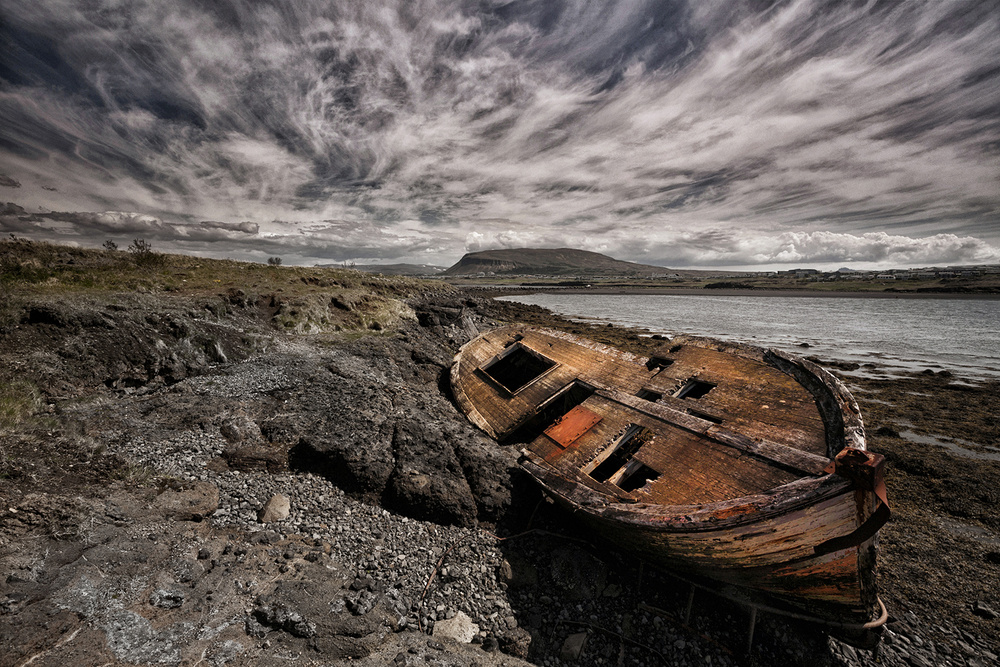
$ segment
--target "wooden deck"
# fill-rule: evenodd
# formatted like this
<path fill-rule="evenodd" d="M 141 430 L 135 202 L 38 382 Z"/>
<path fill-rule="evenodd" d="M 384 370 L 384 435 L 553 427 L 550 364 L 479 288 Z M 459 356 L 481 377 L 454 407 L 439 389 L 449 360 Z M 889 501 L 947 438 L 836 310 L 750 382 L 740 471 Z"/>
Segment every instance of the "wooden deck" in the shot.
<path fill-rule="evenodd" d="M 455 370 L 460 404 L 473 421 L 499 440 L 516 440 L 568 478 L 583 472 L 587 486 L 624 502 L 648 502 L 672 505 L 706 503 L 756 494 L 808 475 L 820 475 L 829 460 L 825 427 L 815 399 L 796 379 L 764 362 L 762 357 L 736 355 L 730 347 L 708 347 L 690 342 L 669 342 L 647 359 L 555 331 L 509 328 L 487 334 L 465 349 Z"/>

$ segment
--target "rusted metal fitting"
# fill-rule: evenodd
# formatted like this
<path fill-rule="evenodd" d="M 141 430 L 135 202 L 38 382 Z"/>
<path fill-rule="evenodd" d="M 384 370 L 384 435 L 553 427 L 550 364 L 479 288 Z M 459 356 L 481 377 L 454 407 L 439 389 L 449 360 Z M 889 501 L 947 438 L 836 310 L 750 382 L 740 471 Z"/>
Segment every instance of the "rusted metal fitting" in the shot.
<path fill-rule="evenodd" d="M 850 480 L 857 488 L 867 490 L 875 490 L 883 478 L 885 463 L 885 458 L 880 454 L 855 448 L 848 447 L 839 452 L 830 465 L 826 468 L 826 472 L 836 474 Z"/>

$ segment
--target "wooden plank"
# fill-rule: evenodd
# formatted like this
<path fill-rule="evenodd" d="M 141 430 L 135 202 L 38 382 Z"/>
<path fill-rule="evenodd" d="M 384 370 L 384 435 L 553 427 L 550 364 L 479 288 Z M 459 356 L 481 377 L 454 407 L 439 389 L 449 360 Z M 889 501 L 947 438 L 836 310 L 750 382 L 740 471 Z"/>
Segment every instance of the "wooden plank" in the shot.
<path fill-rule="evenodd" d="M 655 447 L 646 446 L 638 451 L 635 459 L 659 472 L 661 476 L 647 485 L 649 502 L 669 504 L 707 503 L 748 496 L 774 488 L 794 480 L 797 475 L 774 466 L 765 461 L 745 456 L 738 450 L 709 441 L 689 432 L 674 428 L 658 430 Z"/>
<path fill-rule="evenodd" d="M 682 412 L 675 407 L 680 401 L 667 404 L 650 402 L 609 389 L 601 389 L 598 394 L 637 411 L 646 413 L 664 422 L 672 424 L 691 432 L 708 438 L 732 448 L 749 453 L 789 470 L 811 475 L 820 475 L 829 462 L 827 458 L 803 451 L 775 442 L 764 440 L 755 440 L 721 425 L 715 425 Z"/>

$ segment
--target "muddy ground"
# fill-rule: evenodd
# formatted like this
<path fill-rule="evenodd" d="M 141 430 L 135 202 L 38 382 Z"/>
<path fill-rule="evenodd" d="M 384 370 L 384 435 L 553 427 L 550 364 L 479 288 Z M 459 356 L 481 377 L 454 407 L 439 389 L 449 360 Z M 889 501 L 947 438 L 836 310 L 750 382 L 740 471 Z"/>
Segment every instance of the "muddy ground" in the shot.
<path fill-rule="evenodd" d="M 751 654 L 743 654 L 745 610 L 710 596 L 699 596 L 690 623 L 681 622 L 687 590 L 674 579 L 580 532 L 572 520 L 544 501 L 516 468 L 516 453 L 499 448 L 468 424 L 451 403 L 446 379 L 450 358 L 475 330 L 511 320 L 556 327 L 640 352 L 653 343 L 641 332 L 568 322 L 540 309 L 447 291 L 412 303 L 413 317 L 372 331 L 302 336 L 275 331 L 262 304 L 229 293 L 203 301 L 131 295 L 93 301 L 38 298 L 0 326 L 0 378 L 7 393 L 31 405 L 30 415 L 0 432 L 0 643 L 9 647 L 0 664 L 339 664 L 348 660 L 379 664 L 720 664 L 819 665 L 874 664 L 872 657 L 846 648 L 815 628 L 762 616 Z M 999 651 L 1000 523 L 997 512 L 1000 466 L 995 453 L 1000 382 L 967 382 L 935 370 L 890 380 L 825 363 L 848 383 L 861 405 L 871 448 L 886 455 L 893 517 L 881 534 L 881 594 L 892 616 L 882 665 L 991 665 Z M 432 628 L 462 611 L 478 624 L 472 644 L 429 636 Z M 292 497 L 291 515 L 271 525 L 257 520 L 261 503 L 278 490 Z M 568 640 L 586 638 L 581 652 L 566 651 Z"/>

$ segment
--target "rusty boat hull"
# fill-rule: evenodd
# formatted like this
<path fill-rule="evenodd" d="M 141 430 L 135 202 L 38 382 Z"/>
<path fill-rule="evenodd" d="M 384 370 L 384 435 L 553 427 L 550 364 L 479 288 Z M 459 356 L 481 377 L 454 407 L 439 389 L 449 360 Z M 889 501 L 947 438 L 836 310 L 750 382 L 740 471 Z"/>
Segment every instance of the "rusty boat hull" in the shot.
<path fill-rule="evenodd" d="M 886 613 L 877 596 L 877 531 L 888 517 L 881 456 L 866 451 L 863 424 L 856 402 L 839 380 L 814 364 L 783 352 L 703 338 L 685 337 L 667 341 L 649 357 L 638 356 L 562 332 L 517 326 L 486 332 L 462 347 L 450 375 L 457 403 L 472 422 L 499 441 L 523 446 L 522 466 L 552 498 L 616 544 L 665 567 L 726 589 L 731 587 L 752 602 L 792 610 L 837 629 L 855 646 L 875 645 Z"/>

